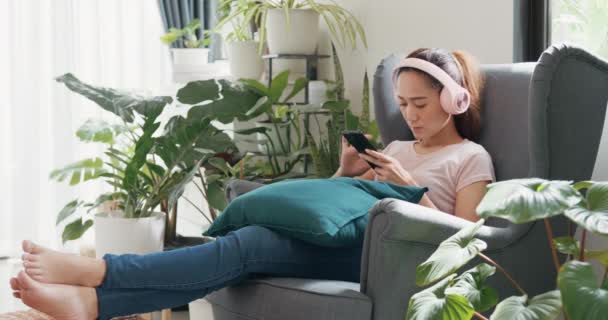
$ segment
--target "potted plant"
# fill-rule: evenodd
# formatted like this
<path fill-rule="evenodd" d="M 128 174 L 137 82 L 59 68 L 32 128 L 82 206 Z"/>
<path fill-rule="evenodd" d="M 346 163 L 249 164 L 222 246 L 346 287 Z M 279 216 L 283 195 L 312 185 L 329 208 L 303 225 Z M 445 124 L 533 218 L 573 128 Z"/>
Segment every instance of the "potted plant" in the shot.
<path fill-rule="evenodd" d="M 255 32 L 259 27 L 255 20 L 248 23 L 243 23 L 245 16 L 241 13 L 248 12 L 250 7 L 255 6 L 255 2 L 248 0 L 221 0 L 219 4 L 218 11 L 221 17 L 220 22 L 230 16 L 225 22 L 229 22 L 232 30 L 226 36 L 227 49 L 231 74 L 234 79 L 259 79 L 263 71 L 263 63 L 259 50 L 260 42 L 255 39 Z M 212 32 L 221 33 L 221 27 L 226 23 L 220 23 L 214 28 Z M 233 10 L 236 14 L 232 15 Z"/>
<path fill-rule="evenodd" d="M 480 313 L 495 308 L 490 319 L 500 320 L 517 318 L 534 320 L 556 319 L 563 311 L 568 319 L 603 319 L 608 308 L 608 250 L 591 250 L 586 248 L 585 241 L 589 232 L 604 237 L 608 236 L 608 225 L 606 219 L 608 208 L 608 182 L 581 181 L 573 184 L 569 181 L 552 181 L 535 178 L 502 181 L 488 185 L 488 191 L 477 208 L 477 213 L 482 219 L 476 224 L 461 230 L 441 243 L 437 251 L 416 269 L 416 283 L 421 286 L 435 284 L 411 297 L 406 319 L 419 319 L 422 315 L 439 319 L 487 319 Z M 544 219 L 551 247 L 553 262 L 558 273 L 556 289 L 530 297 L 514 277 L 497 263 L 482 253 L 487 246 L 485 242 L 474 237 L 487 217 L 503 218 L 515 223 L 524 223 Z M 581 243 L 571 235 L 555 237 L 547 219 L 559 215 L 564 215 L 583 230 Z M 484 281 L 497 270 L 503 274 L 520 294 L 499 301 L 496 290 L 487 286 Z M 485 262 L 459 275 L 453 273 L 477 256 Z M 596 279 L 591 265 L 587 260 L 597 260 L 604 268 L 600 279 Z M 569 256 L 570 260 L 560 266 L 557 251 Z"/>
<path fill-rule="evenodd" d="M 211 40 L 209 36 L 210 32 L 203 29 L 201 38 L 197 34 L 197 30 L 201 28 L 201 24 L 199 19 L 192 19 L 183 29 L 172 28 L 160 38 L 163 43 L 170 45 L 177 43 L 183 44 L 183 48 L 171 48 L 173 63 L 173 72 L 197 72 L 204 71 L 205 65 L 208 65 L 209 50 L 207 47 Z"/>
<path fill-rule="evenodd" d="M 360 23 L 350 12 L 334 2 L 327 4 L 312 0 L 257 0 L 246 1 L 249 5 L 237 7 L 232 14 L 225 17 L 217 24 L 221 26 L 238 16 L 244 17 L 240 23 L 241 26 L 247 26 L 252 21 L 259 23 L 260 43 L 259 49 L 261 53 L 263 43 L 267 40 L 270 53 L 293 54 L 315 54 L 318 38 L 318 23 L 320 15 L 326 23 L 335 41 L 342 45 L 349 43 L 355 49 L 357 35 L 367 48 L 365 33 Z"/>
<path fill-rule="evenodd" d="M 115 148 L 113 144 L 105 150 L 106 160 L 96 160 L 91 163 L 83 162 L 65 168 L 51 175 L 56 178 L 72 174 L 71 181 L 75 182 L 84 173 L 85 180 L 103 179 L 113 190 L 101 195 L 93 202 L 73 200 L 58 214 L 57 225 L 68 218 L 74 219 L 65 227 L 62 238 L 64 242 L 78 238 L 95 223 L 97 256 L 107 253 L 144 253 L 162 250 L 165 239 L 164 234 L 170 232 L 165 228 L 166 222 L 165 215 L 173 210 L 185 187 L 197 174 L 203 160 L 233 147 L 229 136 L 212 126 L 208 118 L 185 119 L 177 117 L 170 120 L 161 135 L 157 136 L 160 125 L 157 121 L 164 108 L 173 101 L 171 97 L 144 97 L 107 88 L 99 88 L 83 83 L 70 73 L 56 78 L 70 89 L 90 99 L 106 110 L 116 115 L 123 125 L 132 129 L 120 131 L 128 141 L 125 148 Z M 108 131 L 102 126 L 97 126 L 87 132 L 100 135 Z M 97 214 L 90 214 L 92 210 L 101 206 L 108 208 Z"/>

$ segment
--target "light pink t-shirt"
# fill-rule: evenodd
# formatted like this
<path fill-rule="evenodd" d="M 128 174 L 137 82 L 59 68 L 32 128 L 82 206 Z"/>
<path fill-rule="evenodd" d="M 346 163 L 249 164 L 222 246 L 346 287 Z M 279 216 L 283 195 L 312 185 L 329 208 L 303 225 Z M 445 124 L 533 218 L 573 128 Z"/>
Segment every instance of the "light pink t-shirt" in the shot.
<path fill-rule="evenodd" d="M 438 150 L 425 154 L 418 154 L 414 148 L 414 141 L 393 141 L 381 152 L 397 159 L 406 171 L 407 170 L 418 185 L 429 188 L 427 195 L 439 210 L 453 215 L 457 191 L 475 182 L 484 181 L 495 181 L 494 169 L 491 158 L 487 151 L 480 145 L 465 138 L 461 143 L 448 145 Z"/>

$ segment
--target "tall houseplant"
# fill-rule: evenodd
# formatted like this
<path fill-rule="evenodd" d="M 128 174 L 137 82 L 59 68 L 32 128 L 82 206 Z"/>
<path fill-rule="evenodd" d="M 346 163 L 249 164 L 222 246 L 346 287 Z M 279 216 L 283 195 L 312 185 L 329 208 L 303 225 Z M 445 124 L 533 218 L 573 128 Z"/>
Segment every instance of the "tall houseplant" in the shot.
<path fill-rule="evenodd" d="M 76 213 L 81 216 L 65 227 L 63 241 L 76 239 L 92 226 L 94 219 L 107 217 L 112 218 L 112 214 L 90 216 L 78 209 L 82 206 L 89 207 L 89 211 L 108 201 L 113 202 L 120 218 L 129 219 L 142 219 L 152 217 L 160 218 L 164 228 L 165 220 L 157 213 L 160 206 L 166 213 L 172 210 L 183 193 L 185 186 L 195 177 L 203 160 L 234 146 L 229 137 L 211 125 L 208 118 L 178 119 L 169 122 L 161 136 L 156 136 L 160 126 L 158 119 L 164 108 L 173 101 L 171 97 L 144 97 L 107 88 L 96 87 L 83 83 L 71 74 L 66 74 L 56 79 L 73 91 L 80 94 L 93 101 L 105 110 L 114 114 L 126 126 L 135 128 L 126 135 L 133 147 L 131 154 L 111 147 L 105 151 L 109 159 L 102 163 L 113 170 L 93 172 L 90 177 L 103 178 L 114 190 L 99 196 L 96 201 L 89 203 L 79 200 L 72 201 L 59 213 L 57 224 Z M 106 233 L 97 231 L 95 235 L 103 237 Z"/>
<path fill-rule="evenodd" d="M 435 253 L 416 269 L 416 283 L 421 286 L 434 285 L 414 295 L 410 300 L 406 319 L 469 319 L 473 317 L 486 319 L 481 313 L 495 307 L 490 319 L 520 319 L 533 320 L 556 319 L 564 311 L 568 319 L 605 319 L 608 309 L 608 250 L 590 251 L 585 248 L 586 234 L 590 232 L 605 237 L 608 233 L 608 183 L 587 181 L 572 184 L 568 181 L 551 181 L 535 178 L 510 180 L 489 184 L 487 193 L 477 208 L 478 215 L 483 218 L 496 217 L 507 219 L 514 223 L 524 223 L 544 219 L 555 265 L 558 272 L 556 289 L 530 298 L 520 283 L 498 264 L 482 253 L 487 246 L 485 242 L 475 238 L 476 231 L 483 225 L 483 219 L 473 226 L 463 229 L 443 242 Z M 547 218 L 563 215 L 583 229 L 582 244 L 569 235 L 554 237 Z M 496 291 L 485 285 L 485 280 L 497 270 L 501 271 L 521 295 L 508 297 L 500 302 Z M 587 259 L 596 259 L 606 268 L 602 280 L 598 282 Z M 454 272 L 478 256 L 484 263 L 459 275 Z M 557 257 L 558 251 L 573 258 L 561 266 Z"/>

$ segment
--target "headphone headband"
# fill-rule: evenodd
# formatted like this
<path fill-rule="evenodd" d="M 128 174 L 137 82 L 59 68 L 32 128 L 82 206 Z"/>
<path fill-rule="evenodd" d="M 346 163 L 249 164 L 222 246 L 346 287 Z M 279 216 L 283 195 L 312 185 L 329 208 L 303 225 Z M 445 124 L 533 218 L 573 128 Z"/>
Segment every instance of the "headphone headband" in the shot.
<path fill-rule="evenodd" d="M 398 77 L 401 69 L 407 67 L 416 69 L 424 72 L 431 76 L 441 83 L 444 87 L 440 94 L 441 105 L 445 111 L 451 114 L 459 114 L 463 113 L 468 109 L 470 102 L 470 95 L 467 89 L 458 84 L 452 77 L 443 70 L 434 64 L 422 59 L 416 58 L 406 58 L 401 60 L 393 72 L 393 81 L 394 87 L 396 90 Z"/>

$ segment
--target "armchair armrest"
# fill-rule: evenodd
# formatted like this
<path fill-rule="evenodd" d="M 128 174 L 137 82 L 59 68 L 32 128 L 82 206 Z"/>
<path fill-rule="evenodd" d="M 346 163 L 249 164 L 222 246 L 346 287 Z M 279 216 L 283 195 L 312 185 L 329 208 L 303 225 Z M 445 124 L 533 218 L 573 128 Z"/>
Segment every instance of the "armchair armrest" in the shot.
<path fill-rule="evenodd" d="M 371 298 L 374 306 L 373 319 L 404 319 L 409 298 L 423 289 L 415 286 L 415 275 L 416 267 L 430 256 L 440 243 L 464 227 L 470 225 L 471 222 L 424 206 L 395 199 L 385 199 L 380 201 L 370 210 L 368 224 L 365 235 L 361 268 L 360 291 Z M 485 241 L 488 245 L 488 251 L 502 250 L 525 236 L 533 224 L 511 225 L 505 228 L 482 226 L 476 237 Z"/>
<path fill-rule="evenodd" d="M 230 181 L 227 185 L 225 191 L 225 200 L 229 203 L 237 197 L 248 192 L 258 188 L 265 185 L 261 183 L 244 180 L 235 179 Z"/>

